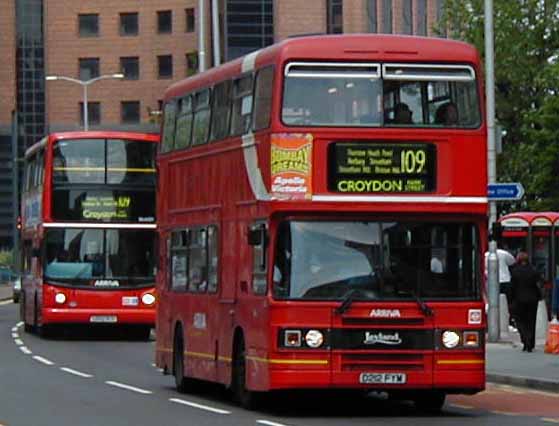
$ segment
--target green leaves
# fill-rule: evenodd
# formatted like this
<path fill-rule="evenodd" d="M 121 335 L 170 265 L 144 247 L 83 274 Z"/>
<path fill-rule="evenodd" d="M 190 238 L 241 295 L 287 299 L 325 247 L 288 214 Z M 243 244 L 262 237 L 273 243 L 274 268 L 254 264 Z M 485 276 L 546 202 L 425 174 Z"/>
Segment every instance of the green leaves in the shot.
<path fill-rule="evenodd" d="M 503 152 L 498 159 L 497 170 L 498 182 L 521 182 L 526 190 L 525 200 L 515 204 L 499 204 L 501 210 L 526 209 L 537 211 L 559 209 L 559 102 L 557 98 L 559 87 L 559 0 L 494 0 L 495 85 L 496 89 L 496 117 L 507 133 L 503 140 Z M 473 43 L 484 58 L 484 0 L 461 1 L 447 0 L 439 30 L 446 27 L 450 36 Z"/>

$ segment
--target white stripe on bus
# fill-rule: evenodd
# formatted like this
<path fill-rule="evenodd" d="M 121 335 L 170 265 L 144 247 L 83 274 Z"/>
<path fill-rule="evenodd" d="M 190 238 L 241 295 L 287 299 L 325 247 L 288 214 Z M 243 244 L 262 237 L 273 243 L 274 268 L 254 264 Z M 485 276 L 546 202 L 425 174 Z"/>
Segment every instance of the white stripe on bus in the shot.
<path fill-rule="evenodd" d="M 157 224 L 133 224 L 125 223 L 127 224 L 119 223 L 110 224 L 108 223 L 43 223 L 44 228 L 96 228 L 127 229 L 156 229 Z"/>

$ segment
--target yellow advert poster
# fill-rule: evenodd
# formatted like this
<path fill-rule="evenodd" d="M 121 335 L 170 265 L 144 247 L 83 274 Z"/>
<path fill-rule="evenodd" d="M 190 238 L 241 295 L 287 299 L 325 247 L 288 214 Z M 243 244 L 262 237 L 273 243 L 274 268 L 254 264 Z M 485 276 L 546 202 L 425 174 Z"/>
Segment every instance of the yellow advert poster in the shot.
<path fill-rule="evenodd" d="M 313 138 L 311 134 L 275 134 L 271 136 L 271 194 L 273 199 L 290 200 L 299 200 L 310 199 L 312 196 L 312 154 Z"/>

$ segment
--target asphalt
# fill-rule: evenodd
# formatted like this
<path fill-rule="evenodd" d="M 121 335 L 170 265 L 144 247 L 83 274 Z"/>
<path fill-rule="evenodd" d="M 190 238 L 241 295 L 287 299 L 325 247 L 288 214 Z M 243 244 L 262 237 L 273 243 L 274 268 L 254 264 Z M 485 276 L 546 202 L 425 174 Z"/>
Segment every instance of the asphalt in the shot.
<path fill-rule="evenodd" d="M 486 343 L 486 374 L 488 382 L 493 383 L 506 384 L 559 393 L 559 354 L 549 354 L 544 352 L 545 338 L 537 339 L 534 351 L 530 353 L 522 351 L 522 347 L 518 333 L 513 330 L 503 334 L 504 338 L 495 343 Z M 10 285 L 0 284 L 0 301 L 12 299 L 12 289 Z"/>

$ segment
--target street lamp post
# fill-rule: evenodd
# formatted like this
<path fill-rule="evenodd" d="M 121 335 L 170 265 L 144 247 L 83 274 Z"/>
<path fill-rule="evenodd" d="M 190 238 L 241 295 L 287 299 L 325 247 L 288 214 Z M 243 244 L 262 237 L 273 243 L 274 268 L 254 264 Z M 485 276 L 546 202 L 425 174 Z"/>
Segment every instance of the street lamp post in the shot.
<path fill-rule="evenodd" d="M 83 89 L 83 110 L 84 130 L 87 131 L 89 126 L 88 125 L 88 98 L 87 89 L 89 85 L 94 83 L 100 80 L 107 79 L 123 79 L 125 74 L 119 73 L 103 75 L 84 81 L 77 79 L 65 76 L 53 75 L 47 75 L 44 80 L 48 81 L 63 80 L 72 82 L 81 85 Z"/>

